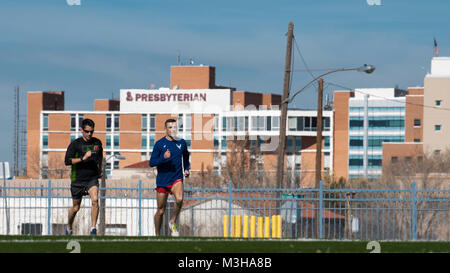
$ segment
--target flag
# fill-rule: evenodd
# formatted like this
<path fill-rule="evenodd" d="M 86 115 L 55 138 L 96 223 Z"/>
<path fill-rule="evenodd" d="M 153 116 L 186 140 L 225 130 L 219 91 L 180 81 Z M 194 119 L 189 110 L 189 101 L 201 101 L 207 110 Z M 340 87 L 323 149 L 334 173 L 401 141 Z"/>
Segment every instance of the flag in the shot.
<path fill-rule="evenodd" d="M 435 56 L 439 56 L 439 50 L 435 37 L 434 39 L 434 46 Z"/>

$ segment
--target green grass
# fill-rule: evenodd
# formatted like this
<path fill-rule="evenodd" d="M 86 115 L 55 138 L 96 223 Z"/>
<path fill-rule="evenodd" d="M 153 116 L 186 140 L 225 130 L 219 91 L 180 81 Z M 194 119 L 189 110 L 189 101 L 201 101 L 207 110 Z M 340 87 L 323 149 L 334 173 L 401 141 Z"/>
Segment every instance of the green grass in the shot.
<path fill-rule="evenodd" d="M 309 240 L 269 239 L 232 239 L 208 237 L 204 238 L 192 237 L 182 237 L 178 238 L 168 237 L 145 237 L 101 236 L 96 237 L 80 236 L 0 236 L 0 253 L 69 253 L 73 249 L 67 249 L 69 240 L 76 240 L 80 245 L 80 253 L 320 253 L 368 253 L 372 251 L 367 249 L 368 241 Z M 450 242 L 422 241 L 379 241 L 381 253 L 450 253 Z"/>

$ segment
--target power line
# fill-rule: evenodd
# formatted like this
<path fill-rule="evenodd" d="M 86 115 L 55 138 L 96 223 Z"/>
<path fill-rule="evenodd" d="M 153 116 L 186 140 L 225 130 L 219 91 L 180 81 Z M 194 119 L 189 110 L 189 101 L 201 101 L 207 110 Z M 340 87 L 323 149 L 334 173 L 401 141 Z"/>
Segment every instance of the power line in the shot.
<path fill-rule="evenodd" d="M 328 84 L 334 86 L 357 92 L 363 94 L 375 97 L 380 98 L 391 101 L 398 102 L 398 100 L 377 95 L 366 93 L 356 89 L 340 85 L 335 83 L 329 82 L 328 83 Z M 450 111 L 450 108 L 440 107 L 433 106 L 422 104 L 414 103 L 405 101 L 405 105 L 406 104 L 428 108 L 436 109 L 437 110 Z"/>

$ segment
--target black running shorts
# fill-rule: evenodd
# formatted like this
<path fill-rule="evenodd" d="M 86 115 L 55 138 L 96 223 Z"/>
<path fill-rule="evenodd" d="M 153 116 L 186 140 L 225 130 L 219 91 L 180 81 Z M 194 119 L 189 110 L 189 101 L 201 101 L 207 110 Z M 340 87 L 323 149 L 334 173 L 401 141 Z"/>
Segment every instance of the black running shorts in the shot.
<path fill-rule="evenodd" d="M 72 182 L 71 185 L 71 190 L 72 198 L 75 199 L 82 199 L 83 196 L 88 195 L 89 195 L 88 192 L 91 187 L 95 186 L 99 187 L 99 184 L 98 179 L 94 179 L 89 181 L 83 182 Z"/>

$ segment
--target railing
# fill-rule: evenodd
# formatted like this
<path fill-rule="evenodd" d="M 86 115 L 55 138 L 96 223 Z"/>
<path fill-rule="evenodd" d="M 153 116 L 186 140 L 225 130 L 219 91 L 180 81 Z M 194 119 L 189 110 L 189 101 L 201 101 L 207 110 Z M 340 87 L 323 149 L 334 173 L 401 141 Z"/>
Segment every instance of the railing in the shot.
<path fill-rule="evenodd" d="M 178 219 L 180 236 L 252 237 L 273 238 L 345 239 L 358 240 L 450 240 L 450 190 L 440 189 L 433 190 L 418 188 L 416 183 L 412 183 L 406 188 L 396 189 L 344 188 L 326 188 L 322 183 L 318 189 L 302 189 L 246 188 L 236 187 L 231 182 L 223 188 L 202 188 L 186 183 L 183 208 Z M 63 235 L 69 209 L 72 204 L 69 181 L 43 180 L 23 185 L 11 180 L 1 189 L 0 220 L 0 234 L 22 234 Z M 105 235 L 150 236 L 155 235 L 153 219 L 156 209 L 154 185 L 140 181 L 124 183 L 107 183 L 108 187 L 99 189 L 105 191 Z M 87 235 L 91 221 L 89 197 L 85 197 L 74 223 L 74 235 Z M 167 220 L 172 214 L 174 198 L 170 197 L 163 222 L 161 235 L 169 235 Z M 265 230 L 262 237 L 259 232 L 252 232 L 255 228 Z M 281 224 L 267 221 L 274 221 L 281 218 Z M 245 228 L 246 232 L 240 232 L 241 228 Z"/>

